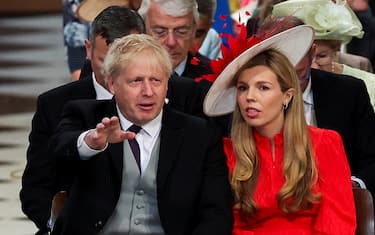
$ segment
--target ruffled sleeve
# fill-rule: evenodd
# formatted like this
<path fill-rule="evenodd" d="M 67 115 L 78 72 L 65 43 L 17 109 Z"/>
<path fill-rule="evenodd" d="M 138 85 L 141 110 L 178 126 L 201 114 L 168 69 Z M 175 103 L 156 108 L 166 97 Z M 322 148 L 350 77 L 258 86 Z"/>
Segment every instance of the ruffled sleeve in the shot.
<path fill-rule="evenodd" d="M 229 170 L 230 175 L 232 175 L 236 161 L 235 155 L 231 139 L 227 137 L 224 137 L 223 139 L 224 151 L 227 158 L 226 162 Z"/>
<path fill-rule="evenodd" d="M 355 234 L 356 224 L 356 215 L 351 180 L 351 174 L 341 137 L 337 132 L 329 130 L 318 129 L 310 129 L 318 170 L 318 182 L 317 186 L 322 195 L 322 197 L 314 227 L 314 234 L 345 235 L 351 235 Z"/>

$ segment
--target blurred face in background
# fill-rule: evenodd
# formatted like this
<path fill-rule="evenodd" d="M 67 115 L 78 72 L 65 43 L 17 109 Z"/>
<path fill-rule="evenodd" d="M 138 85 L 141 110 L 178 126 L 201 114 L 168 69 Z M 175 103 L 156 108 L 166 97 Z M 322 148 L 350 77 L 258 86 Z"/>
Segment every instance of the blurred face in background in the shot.
<path fill-rule="evenodd" d="M 95 39 L 94 45 L 88 40 L 85 41 L 85 45 L 86 49 L 87 57 L 91 62 L 91 66 L 97 82 L 102 86 L 106 88 L 107 88 L 106 82 L 105 81 L 105 77 L 103 73 L 103 65 L 104 59 L 108 51 L 109 47 L 106 42 L 106 39 L 101 36 L 96 36 Z"/>
<path fill-rule="evenodd" d="M 315 54 L 315 50 L 314 45 L 310 50 L 301 60 L 295 67 L 297 75 L 298 76 L 302 92 L 305 90 L 308 84 L 310 77 L 311 70 L 310 70 L 312 62 L 313 57 Z"/>
<path fill-rule="evenodd" d="M 145 22 L 147 33 L 157 39 L 162 46 L 166 49 L 170 56 L 172 60 L 173 68 L 176 68 L 187 56 L 188 52 L 192 47 L 195 34 L 195 30 L 194 17 L 192 12 L 191 12 L 184 16 L 175 17 L 166 14 L 162 8 L 158 5 L 152 2 L 146 14 Z"/>
<path fill-rule="evenodd" d="M 315 41 L 314 43 L 316 47 L 315 55 L 314 55 L 311 67 L 316 69 L 325 70 L 323 71 L 333 72 L 332 70 L 333 63 L 336 55 L 336 51 L 334 48 L 333 49 L 329 43 L 322 40 L 318 41 Z"/>
<path fill-rule="evenodd" d="M 203 16 L 201 17 L 200 17 L 197 25 L 195 34 L 193 46 L 195 50 L 192 51 L 197 51 L 201 46 L 207 34 L 213 23 L 213 21 L 207 17 Z"/>
<path fill-rule="evenodd" d="M 348 5 L 350 6 L 353 11 L 367 11 L 369 9 L 368 0 L 347 0 Z"/>

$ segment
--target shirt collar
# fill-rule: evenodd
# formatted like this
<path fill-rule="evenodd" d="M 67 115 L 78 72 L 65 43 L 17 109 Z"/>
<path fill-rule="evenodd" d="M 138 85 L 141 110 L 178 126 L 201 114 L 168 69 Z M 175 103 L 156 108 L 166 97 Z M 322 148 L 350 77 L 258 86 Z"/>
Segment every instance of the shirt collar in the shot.
<path fill-rule="evenodd" d="M 303 93 L 302 98 L 303 96 L 303 101 L 308 104 L 313 105 L 313 95 L 311 87 L 311 77 L 308 82 L 307 86 L 304 92 Z"/>
<path fill-rule="evenodd" d="M 180 77 L 183 73 L 184 72 L 187 61 L 187 56 L 174 70 Z"/>
<path fill-rule="evenodd" d="M 92 73 L 92 76 L 94 87 L 96 94 L 96 100 L 99 100 L 112 99 L 113 95 L 105 88 L 99 84 L 96 80 L 95 75 L 96 74 Z"/>
<path fill-rule="evenodd" d="M 155 136 L 159 134 L 161 128 L 162 114 L 163 112 L 161 111 L 154 119 L 145 124 L 141 126 L 142 128 L 141 132 L 143 131 L 147 134 L 154 138 Z M 123 130 L 127 130 L 133 123 L 126 119 L 122 114 L 117 104 L 116 103 L 116 107 L 119 117 L 121 126 Z"/>

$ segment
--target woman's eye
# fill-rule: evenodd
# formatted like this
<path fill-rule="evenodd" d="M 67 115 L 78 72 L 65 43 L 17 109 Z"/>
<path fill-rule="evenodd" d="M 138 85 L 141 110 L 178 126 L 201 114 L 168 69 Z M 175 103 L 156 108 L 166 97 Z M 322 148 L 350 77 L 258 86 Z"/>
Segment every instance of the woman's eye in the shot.
<path fill-rule="evenodd" d="M 240 86 L 237 86 L 237 90 L 240 91 L 245 91 L 246 89 L 246 87 L 242 85 L 238 85 Z"/>

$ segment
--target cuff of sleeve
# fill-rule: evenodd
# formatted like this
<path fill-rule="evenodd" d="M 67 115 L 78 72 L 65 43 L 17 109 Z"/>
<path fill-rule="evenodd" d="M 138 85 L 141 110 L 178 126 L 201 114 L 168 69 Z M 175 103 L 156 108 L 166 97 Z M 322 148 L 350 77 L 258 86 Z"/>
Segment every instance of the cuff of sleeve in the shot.
<path fill-rule="evenodd" d="M 365 184 L 361 179 L 356 177 L 357 176 L 351 176 L 351 178 L 352 182 L 357 184 L 359 188 L 366 189 L 366 185 Z"/>
<path fill-rule="evenodd" d="M 84 140 L 84 138 L 89 131 L 85 131 L 78 137 L 77 144 L 77 149 L 81 160 L 88 160 L 93 156 L 104 151 L 108 146 L 108 142 L 103 149 L 99 150 L 97 150 L 90 148 Z"/>

